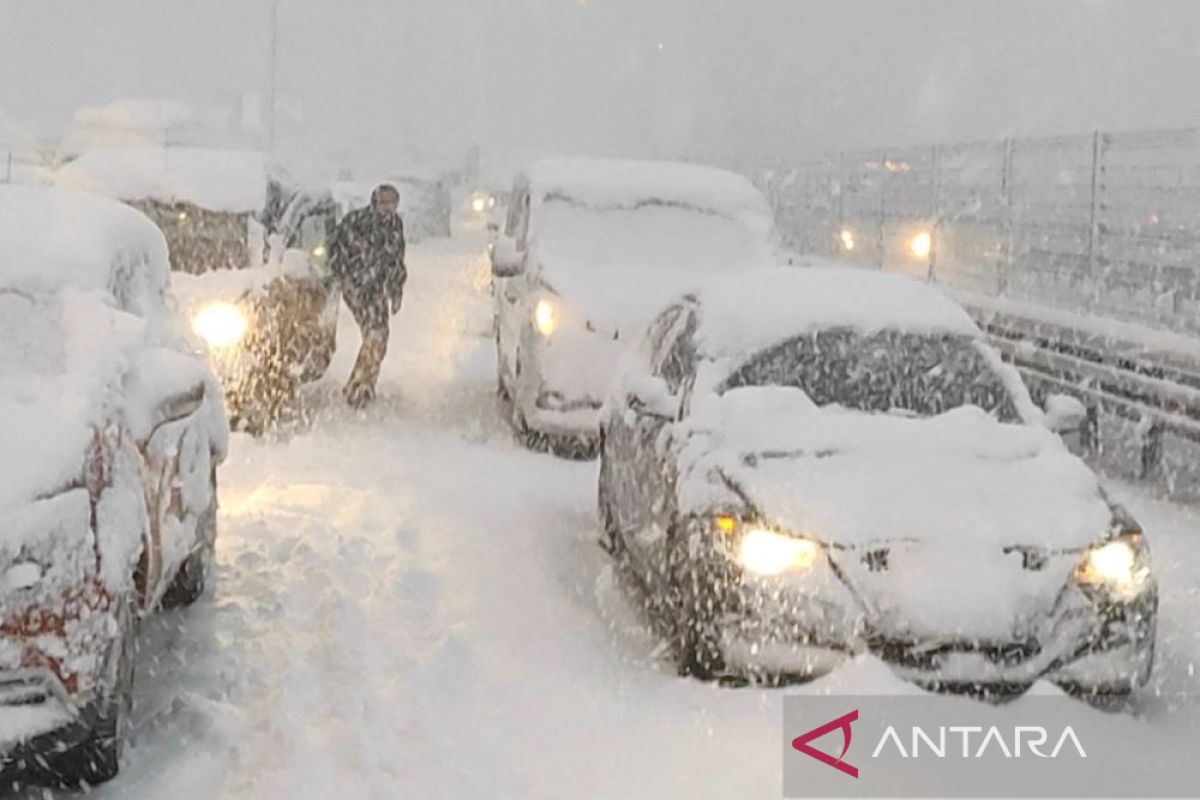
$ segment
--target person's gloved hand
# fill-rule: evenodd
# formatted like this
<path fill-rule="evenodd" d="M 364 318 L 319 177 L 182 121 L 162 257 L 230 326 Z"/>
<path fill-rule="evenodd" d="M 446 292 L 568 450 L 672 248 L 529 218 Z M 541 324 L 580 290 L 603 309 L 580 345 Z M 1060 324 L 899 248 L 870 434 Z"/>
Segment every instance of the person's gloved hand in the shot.
<path fill-rule="evenodd" d="M 390 281 L 388 287 L 388 297 L 391 309 L 391 313 L 394 315 L 399 312 L 402 303 L 404 283 L 404 278 L 402 277 L 398 280 Z"/>

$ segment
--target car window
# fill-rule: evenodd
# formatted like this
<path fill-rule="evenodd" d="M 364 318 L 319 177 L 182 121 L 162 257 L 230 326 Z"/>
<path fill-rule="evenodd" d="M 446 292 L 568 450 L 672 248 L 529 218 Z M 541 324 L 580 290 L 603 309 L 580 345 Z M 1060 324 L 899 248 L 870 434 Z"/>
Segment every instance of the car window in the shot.
<path fill-rule="evenodd" d="M 749 386 L 794 386 L 803 390 L 819 406 L 834 404 L 861 411 L 876 412 L 903 411 L 920 416 L 933 416 L 964 405 L 975 405 L 1007 422 L 1020 422 L 1015 402 L 977 342 L 962 336 L 918 334 L 891 330 L 865 334 L 847 329 L 831 329 L 792 339 L 775 346 L 750 359 L 724 382 L 722 391 Z"/>
<path fill-rule="evenodd" d="M 674 326 L 683 310 L 681 306 L 675 305 L 662 312 L 650 325 L 643 340 L 641 350 L 645 363 L 653 363 L 657 354 L 662 351 L 664 339 Z"/>
<path fill-rule="evenodd" d="M 654 374 L 665 381 L 673 394 L 677 394 L 694 369 L 696 358 L 695 348 L 692 335 L 695 329 L 695 318 L 690 313 L 685 320 L 677 318 L 662 346 L 661 355 L 655 366 Z"/>

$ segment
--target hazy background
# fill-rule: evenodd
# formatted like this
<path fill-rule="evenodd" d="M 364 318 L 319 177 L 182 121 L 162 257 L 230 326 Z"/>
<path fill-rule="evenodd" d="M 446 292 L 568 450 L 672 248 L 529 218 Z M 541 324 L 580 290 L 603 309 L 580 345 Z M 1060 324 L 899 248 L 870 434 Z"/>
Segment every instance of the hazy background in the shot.
<path fill-rule="evenodd" d="M 492 150 L 553 150 L 742 159 L 837 148 L 1024 134 L 1200 124 L 1200 2 L 1191 0 L 358 0 L 278 0 L 280 142 L 323 150 L 431 155 L 463 151 L 472 141 Z M 0 0 L 0 139 L 22 133 L 53 137 L 78 106 L 126 97 L 164 97 L 239 109 L 248 93 L 265 94 L 269 73 L 270 0 Z"/>

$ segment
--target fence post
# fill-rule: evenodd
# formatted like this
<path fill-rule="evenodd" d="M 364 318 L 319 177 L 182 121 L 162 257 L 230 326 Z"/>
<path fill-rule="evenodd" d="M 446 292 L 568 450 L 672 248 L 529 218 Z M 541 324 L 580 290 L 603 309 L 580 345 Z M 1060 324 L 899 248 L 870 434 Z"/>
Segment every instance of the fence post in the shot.
<path fill-rule="evenodd" d="M 880 157 L 878 164 L 879 184 L 879 197 L 877 243 L 877 266 L 881 269 L 885 268 L 886 234 L 886 185 L 888 173 L 886 168 L 887 160 L 886 151 Z"/>
<path fill-rule="evenodd" d="M 1094 276 L 1096 269 L 1099 229 L 1099 199 L 1101 164 L 1101 151 L 1102 133 L 1097 130 L 1093 132 L 1092 147 L 1092 157 L 1089 208 L 1089 228 L 1087 250 L 1087 263 L 1088 279 L 1091 280 Z"/>
<path fill-rule="evenodd" d="M 931 237 L 931 244 L 928 265 L 927 281 L 935 281 L 936 262 L 941 239 L 940 176 L 939 147 L 936 143 L 932 146 L 931 163 L 932 184 L 930 201 Z"/>
<path fill-rule="evenodd" d="M 1003 255 L 998 268 L 996 287 L 998 296 L 1006 294 L 1009 275 L 1013 264 L 1014 236 L 1013 168 L 1014 156 L 1014 139 L 1006 138 L 1003 143 L 1003 149 L 1001 179 L 1001 202 L 1003 207 L 1002 238 Z"/>

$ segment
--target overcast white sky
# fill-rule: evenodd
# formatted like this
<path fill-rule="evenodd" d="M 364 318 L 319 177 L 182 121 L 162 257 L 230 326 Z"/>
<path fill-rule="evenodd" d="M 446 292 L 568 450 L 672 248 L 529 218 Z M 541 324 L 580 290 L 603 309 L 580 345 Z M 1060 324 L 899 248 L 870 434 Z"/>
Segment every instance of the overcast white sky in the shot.
<path fill-rule="evenodd" d="M 390 152 L 393 148 L 422 152 L 462 150 L 473 140 L 503 148 L 686 156 L 719 159 L 884 144 L 1080 130 L 1200 125 L 1200 2 L 1192 0 L 342 0 L 279 0 L 280 91 L 301 101 L 305 120 L 298 134 L 315 146 Z M 45 135 L 80 105 L 130 96 L 165 97 L 233 106 L 242 92 L 266 88 L 270 0 L 0 0 L 0 121 Z"/>

